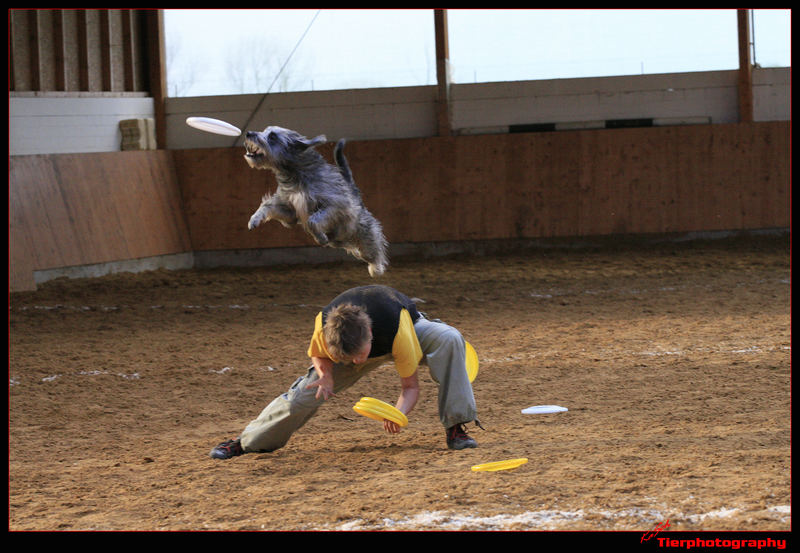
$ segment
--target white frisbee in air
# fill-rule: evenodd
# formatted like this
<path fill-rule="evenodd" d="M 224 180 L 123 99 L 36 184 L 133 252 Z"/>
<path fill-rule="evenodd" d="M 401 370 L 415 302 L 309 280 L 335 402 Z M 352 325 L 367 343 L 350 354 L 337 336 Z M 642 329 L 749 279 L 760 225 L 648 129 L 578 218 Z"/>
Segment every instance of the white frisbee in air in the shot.
<path fill-rule="evenodd" d="M 555 405 L 540 405 L 526 408 L 521 411 L 522 414 L 546 414 L 562 412 L 568 411 L 567 408 Z"/>
<path fill-rule="evenodd" d="M 189 117 L 185 120 L 188 125 L 203 131 L 229 136 L 238 136 L 242 133 L 240 129 L 222 120 L 206 117 Z"/>

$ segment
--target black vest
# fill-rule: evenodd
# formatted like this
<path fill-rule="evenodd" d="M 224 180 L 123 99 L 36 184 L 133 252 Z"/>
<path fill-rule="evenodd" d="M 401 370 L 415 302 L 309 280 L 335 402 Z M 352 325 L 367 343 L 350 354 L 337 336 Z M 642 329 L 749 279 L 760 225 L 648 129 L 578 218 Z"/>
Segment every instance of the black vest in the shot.
<path fill-rule="evenodd" d="M 322 321 L 323 327 L 327 319 L 327 315 L 334 306 L 345 304 L 350 304 L 364 308 L 372 321 L 372 347 L 369 357 L 377 357 L 391 353 L 394 340 L 398 330 L 401 311 L 405 309 L 409 312 L 412 322 L 416 322 L 420 316 L 413 301 L 402 293 L 390 287 L 381 285 L 368 285 L 350 289 L 337 296 L 331 303 L 322 310 Z"/>

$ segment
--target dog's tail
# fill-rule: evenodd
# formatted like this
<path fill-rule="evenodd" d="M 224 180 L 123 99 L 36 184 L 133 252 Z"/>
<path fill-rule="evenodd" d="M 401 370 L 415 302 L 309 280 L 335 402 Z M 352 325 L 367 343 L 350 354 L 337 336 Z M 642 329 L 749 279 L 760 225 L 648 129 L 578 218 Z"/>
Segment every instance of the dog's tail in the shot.
<path fill-rule="evenodd" d="M 343 149 L 346 143 L 346 139 L 340 139 L 335 146 L 334 157 L 336 163 L 343 177 L 352 187 L 355 192 L 360 196 L 360 191 L 355 183 L 348 163 L 343 153 Z"/>

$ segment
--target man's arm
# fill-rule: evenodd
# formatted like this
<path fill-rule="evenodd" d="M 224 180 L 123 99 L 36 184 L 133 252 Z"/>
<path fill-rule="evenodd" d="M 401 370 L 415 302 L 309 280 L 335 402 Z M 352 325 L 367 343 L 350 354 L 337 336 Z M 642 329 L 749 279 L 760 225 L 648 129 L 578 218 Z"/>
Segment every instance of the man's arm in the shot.
<path fill-rule="evenodd" d="M 416 404 L 419 396 L 419 383 L 416 371 L 410 376 L 401 378 L 401 393 L 396 404 L 396 408 L 405 414 L 409 414 Z M 390 433 L 398 433 L 400 429 L 399 425 L 389 420 L 384 420 L 384 429 Z"/>
<path fill-rule="evenodd" d="M 318 400 L 321 396 L 325 401 L 334 395 L 333 390 L 334 385 L 333 376 L 333 361 L 327 358 L 311 356 L 312 362 L 319 379 L 306 386 L 308 388 L 317 387 L 316 397 Z"/>

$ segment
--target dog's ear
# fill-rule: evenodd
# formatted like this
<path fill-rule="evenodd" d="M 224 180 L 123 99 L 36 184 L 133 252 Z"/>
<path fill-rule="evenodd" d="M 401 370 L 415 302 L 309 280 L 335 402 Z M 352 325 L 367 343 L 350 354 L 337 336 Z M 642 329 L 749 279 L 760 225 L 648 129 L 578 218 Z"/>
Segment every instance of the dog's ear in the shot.
<path fill-rule="evenodd" d="M 327 140 L 326 135 L 320 135 L 311 139 L 304 138 L 295 141 L 295 146 L 299 149 L 305 150 L 316 146 L 320 144 L 324 144 Z"/>

